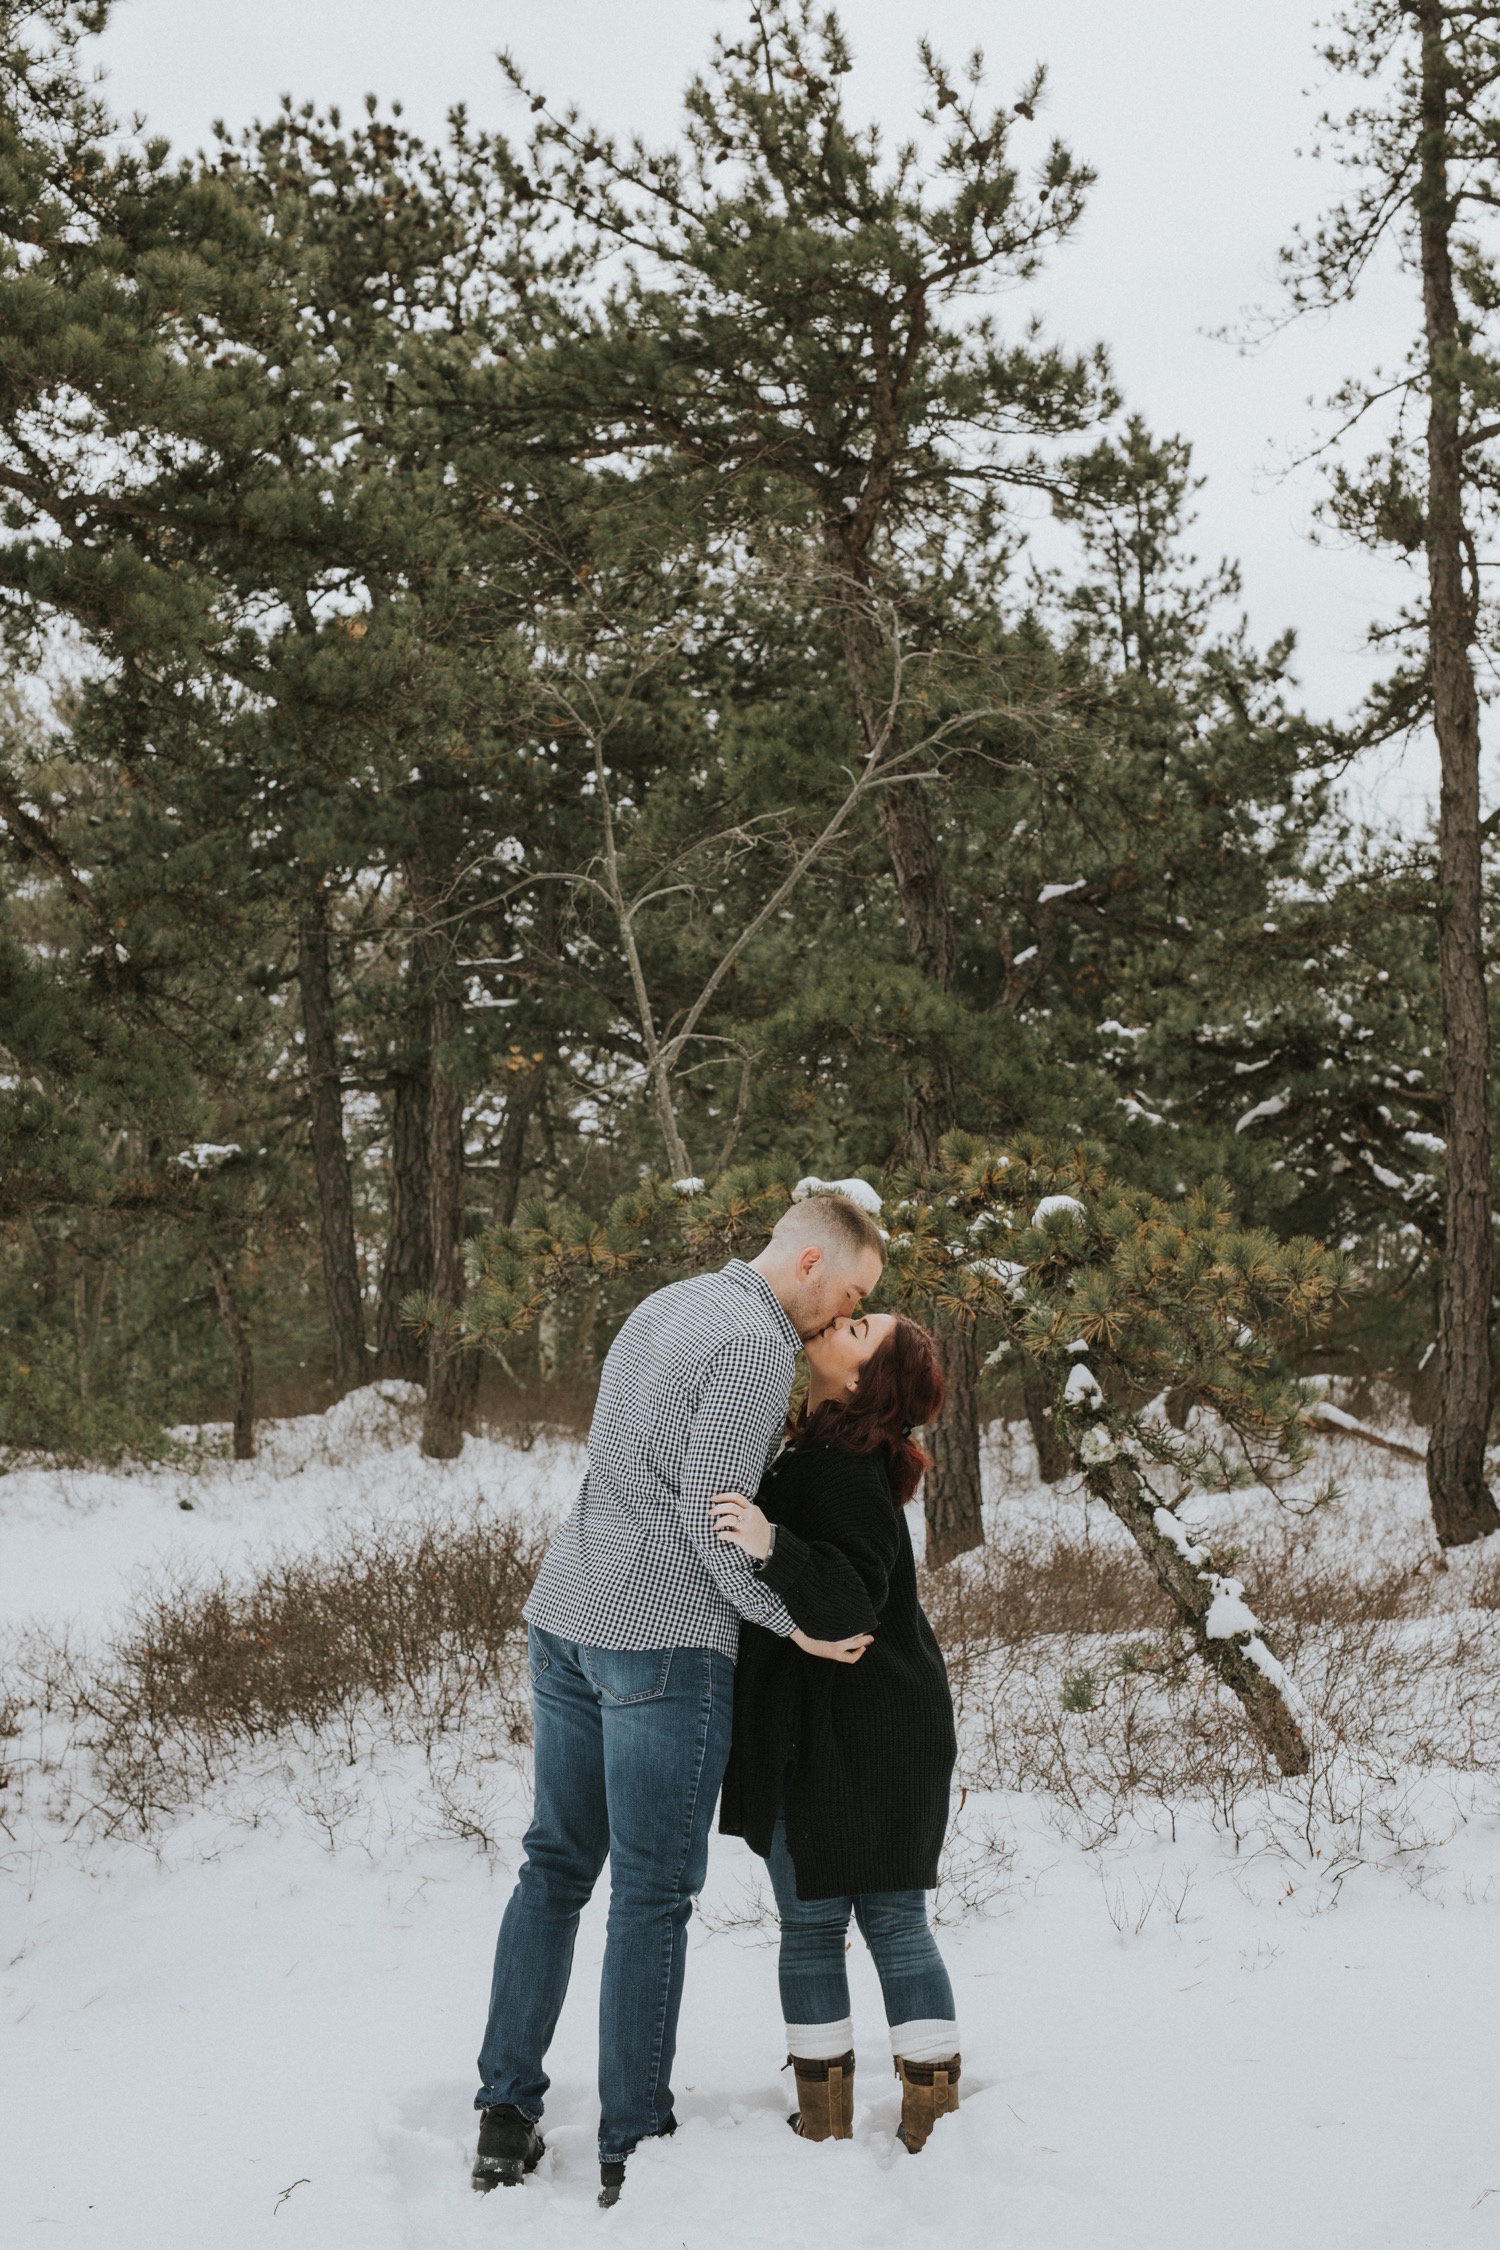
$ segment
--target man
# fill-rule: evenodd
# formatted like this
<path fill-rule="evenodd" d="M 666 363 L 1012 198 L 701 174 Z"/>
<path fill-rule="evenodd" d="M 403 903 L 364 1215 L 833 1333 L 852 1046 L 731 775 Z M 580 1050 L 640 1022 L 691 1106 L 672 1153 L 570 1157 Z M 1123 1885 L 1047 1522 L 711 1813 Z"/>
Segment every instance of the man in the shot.
<path fill-rule="evenodd" d="M 612 1882 L 600 2002 L 601 2204 L 617 2201 L 628 2156 L 640 2139 L 675 2131 L 670 2084 L 692 1899 L 706 1875 L 709 1829 L 730 1747 L 734 1661 L 742 1616 L 788 1636 L 793 1620 L 741 1551 L 715 1538 L 709 1506 L 718 1493 L 756 1491 L 783 1427 L 800 1342 L 856 1308 L 883 1270 L 883 1237 L 863 1209 L 840 1194 L 814 1194 L 790 1207 L 759 1256 L 654 1292 L 625 1321 L 603 1365 L 581 1496 L 548 1552 L 527 1605 L 535 1720 L 535 1798 L 522 1869 L 500 1929 L 476 2103 L 482 2118 L 472 2181 L 480 2191 L 516 2183 L 539 2162 L 546 2055 L 567 1988 L 579 1915 L 608 1855 Z"/>

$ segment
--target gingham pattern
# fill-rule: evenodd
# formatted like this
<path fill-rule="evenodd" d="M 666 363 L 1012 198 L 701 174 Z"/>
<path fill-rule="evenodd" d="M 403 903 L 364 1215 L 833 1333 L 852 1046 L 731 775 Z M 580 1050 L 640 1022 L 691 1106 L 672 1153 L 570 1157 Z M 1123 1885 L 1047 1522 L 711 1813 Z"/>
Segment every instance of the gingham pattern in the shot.
<path fill-rule="evenodd" d="M 741 1617 L 788 1635 L 794 1624 L 779 1597 L 760 1581 L 743 1551 L 716 1540 L 708 1511 L 713 1494 L 734 1489 L 754 1496 L 778 1441 L 787 1408 L 800 1339 L 766 1281 L 737 1259 L 717 1272 L 673 1284 L 648 1297 L 626 1320 L 606 1357 L 589 1437 L 587 1473 L 577 1503 L 548 1550 L 524 1612 L 531 1623 L 566 1640 L 614 1650 L 710 1648 L 735 1658 Z"/>

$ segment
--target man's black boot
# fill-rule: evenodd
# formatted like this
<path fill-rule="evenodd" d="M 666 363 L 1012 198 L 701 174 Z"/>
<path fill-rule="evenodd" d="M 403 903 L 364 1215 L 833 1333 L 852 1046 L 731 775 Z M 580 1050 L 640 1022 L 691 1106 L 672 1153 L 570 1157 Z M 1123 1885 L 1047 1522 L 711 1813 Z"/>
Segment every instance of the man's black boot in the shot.
<path fill-rule="evenodd" d="M 538 2164 L 544 2152 L 545 2143 L 533 2123 L 511 2104 L 498 2104 L 482 2109 L 478 2145 L 471 2176 L 473 2189 L 487 2193 L 497 2185 L 518 2185 Z"/>
<path fill-rule="evenodd" d="M 625 2179 L 626 2163 L 624 2159 L 601 2160 L 600 2169 L 601 2182 L 598 2203 L 601 2208 L 610 2208 L 618 2203 Z M 667 2138 L 675 2134 L 678 2125 L 674 2115 L 669 2115 L 656 2137 Z"/>
<path fill-rule="evenodd" d="M 626 2165 L 624 2160 L 601 2161 L 600 2170 L 601 2186 L 597 2202 L 601 2208 L 613 2207 L 619 2200 L 625 2177 Z"/>

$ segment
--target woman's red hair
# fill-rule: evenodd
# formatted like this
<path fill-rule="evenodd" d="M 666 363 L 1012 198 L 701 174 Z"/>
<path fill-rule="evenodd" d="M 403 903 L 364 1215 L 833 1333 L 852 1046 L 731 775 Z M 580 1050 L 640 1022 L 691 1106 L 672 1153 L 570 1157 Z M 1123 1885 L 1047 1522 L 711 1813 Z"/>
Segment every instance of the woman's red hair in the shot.
<path fill-rule="evenodd" d="M 943 1403 L 945 1387 L 934 1338 L 918 1323 L 898 1314 L 892 1331 L 861 1369 L 857 1391 L 842 1398 L 824 1401 L 809 1415 L 804 1411 L 789 1432 L 790 1443 L 822 1442 L 864 1455 L 886 1447 L 890 1457 L 894 1494 L 899 1507 L 909 1502 L 932 1459 L 913 1438 L 913 1428 L 934 1421 Z"/>

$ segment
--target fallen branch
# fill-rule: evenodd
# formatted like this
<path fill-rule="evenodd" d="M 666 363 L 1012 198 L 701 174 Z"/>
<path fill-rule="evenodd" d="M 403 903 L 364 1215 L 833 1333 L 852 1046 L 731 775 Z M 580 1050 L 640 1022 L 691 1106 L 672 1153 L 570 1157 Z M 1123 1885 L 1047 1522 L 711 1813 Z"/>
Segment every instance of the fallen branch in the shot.
<path fill-rule="evenodd" d="M 1321 1400 L 1314 1400 L 1303 1409 L 1302 1420 L 1326 1433 L 1353 1436 L 1382 1450 L 1418 1464 L 1426 1463 L 1426 1450 L 1402 1440 L 1389 1437 L 1341 1409 Z"/>

